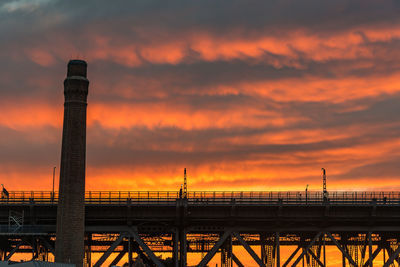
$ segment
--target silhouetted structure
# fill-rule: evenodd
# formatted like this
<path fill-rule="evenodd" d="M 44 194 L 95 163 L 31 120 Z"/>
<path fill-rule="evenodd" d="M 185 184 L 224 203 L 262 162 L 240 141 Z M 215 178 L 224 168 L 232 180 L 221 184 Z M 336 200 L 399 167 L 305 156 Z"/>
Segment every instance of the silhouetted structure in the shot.
<path fill-rule="evenodd" d="M 86 192 L 85 249 L 90 263 L 90 253 L 101 252 L 101 257 L 92 261 L 94 267 L 106 266 L 107 259 L 112 260 L 111 265 L 117 265 L 127 254 L 132 264 L 134 255 L 139 255 L 145 264 L 152 267 L 171 267 L 171 261 L 162 261 L 157 257 L 157 253 L 164 253 L 162 257 L 172 257 L 173 267 L 187 267 L 187 254 L 198 253 L 202 255 L 196 267 L 205 267 L 216 255 L 221 257 L 221 267 L 231 267 L 233 262 L 238 266 L 246 266 L 242 255 L 232 248 L 242 247 L 260 267 L 283 266 L 302 266 L 302 261 L 309 266 L 331 266 L 332 252 L 337 251 L 342 258 L 342 266 L 359 266 L 368 267 L 379 266 L 390 267 L 395 262 L 397 267 L 400 262 L 400 192 L 362 192 L 330 191 L 327 201 L 322 191 L 309 191 L 306 198 L 304 192 L 207 192 L 189 191 L 186 198 L 179 198 L 179 191 L 144 192 L 110 191 Z M 34 259 L 45 258 L 54 251 L 54 245 L 57 199 L 51 199 L 52 192 L 11 192 L 9 200 L 0 199 L 0 222 L 6 222 L 11 210 L 18 210 L 25 214 L 23 227 L 11 227 L 0 223 L 0 258 L 8 260 L 16 253 L 30 253 Z"/>
<path fill-rule="evenodd" d="M 3 184 L 1 184 L 2 186 L 2 198 L 4 198 L 4 197 L 8 199 L 9 197 L 9 193 L 6 189 Z"/>
<path fill-rule="evenodd" d="M 64 117 L 60 174 L 59 197 L 59 202 L 57 212 L 56 255 L 56 261 L 59 262 L 76 264 L 77 267 L 83 266 L 84 250 L 84 232 L 85 214 L 84 207 L 85 185 L 85 166 L 86 144 L 86 115 L 88 88 L 89 82 L 86 77 L 87 71 L 87 65 L 85 61 L 79 60 L 71 60 L 68 64 L 67 78 L 64 81 L 64 94 L 65 98 L 64 109 Z"/>
<path fill-rule="evenodd" d="M 182 186 L 179 191 L 131 192 L 85 192 L 86 107 L 89 82 L 86 78 L 86 62 L 79 60 L 71 60 L 68 65 L 67 77 L 64 83 L 65 104 L 59 197 L 52 192 L 2 192 L 8 196 L 0 199 L 0 260 L 9 260 L 16 253 L 32 253 L 32 259 L 48 259 L 48 255 L 54 253 L 54 240 L 56 236 L 56 261 L 75 264 L 79 267 L 83 266 L 84 250 L 86 254 L 86 266 L 90 266 L 90 253 L 99 252 L 103 254 L 94 262 L 93 267 L 102 267 L 112 254 L 116 255 L 110 265 L 118 264 L 127 253 L 129 263 L 133 262 L 133 253 L 138 254 L 146 266 L 167 267 L 187 267 L 187 253 L 203 253 L 196 267 L 205 267 L 218 252 L 221 257 L 221 267 L 244 266 L 233 250 L 234 245 L 243 247 L 259 267 L 272 267 L 299 266 L 300 262 L 313 266 L 327 266 L 326 246 L 338 248 L 342 257 L 342 266 L 354 266 L 373 267 L 378 255 L 383 255 L 383 267 L 389 267 L 395 262 L 400 263 L 400 192 L 335 192 L 326 190 L 326 173 L 323 168 L 323 191 L 313 192 L 295 192 L 187 192 L 186 169 L 184 173 L 184 192 Z M 281 256 L 281 246 L 289 247 L 291 251 L 287 258 Z M 155 253 L 168 253 L 172 257 L 168 260 L 160 260 Z M 254 250 L 254 246 L 260 246 L 260 253 Z"/>

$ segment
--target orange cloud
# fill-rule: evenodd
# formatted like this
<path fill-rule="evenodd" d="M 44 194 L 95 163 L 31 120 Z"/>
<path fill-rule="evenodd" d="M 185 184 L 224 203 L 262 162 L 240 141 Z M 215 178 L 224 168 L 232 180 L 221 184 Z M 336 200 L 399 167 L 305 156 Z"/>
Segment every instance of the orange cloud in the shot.
<path fill-rule="evenodd" d="M 2 100 L 1 104 L 5 111 L 0 113 L 0 125 L 2 125 L 14 129 L 21 129 L 35 127 L 40 127 L 44 125 L 48 125 L 56 127 L 61 127 L 63 118 L 63 111 L 62 107 L 56 107 L 50 103 L 46 102 L 40 102 L 39 100 L 31 101 L 27 99 L 19 99 L 17 103 L 10 99 L 4 103 Z"/>
<path fill-rule="evenodd" d="M 194 129 L 215 128 L 248 127 L 262 127 L 266 125 L 283 126 L 294 122 L 298 122 L 301 118 L 287 118 L 273 111 L 261 110 L 256 108 L 246 107 L 246 109 L 234 108 L 228 111 L 224 110 L 202 109 L 196 110 L 185 105 L 166 105 L 162 103 L 150 103 L 148 104 L 134 104 L 130 105 L 118 104 L 92 104 L 88 114 L 90 122 L 96 121 L 105 127 L 118 128 L 124 127 L 143 126 L 150 128 L 159 127 L 175 127 L 187 130 Z"/>
<path fill-rule="evenodd" d="M 93 33 L 89 33 L 95 43 L 85 53 L 90 61 L 99 60 L 109 60 L 132 67 L 140 65 L 146 61 L 156 64 L 176 64 L 184 61 L 187 53 L 190 49 L 198 53 L 199 58 L 206 61 L 242 59 L 247 58 L 259 59 L 267 53 L 287 57 L 279 59 L 270 59 L 266 62 L 278 68 L 285 66 L 290 66 L 299 68 L 303 67 L 299 60 L 300 55 L 310 60 L 319 61 L 354 59 L 364 58 L 371 59 L 375 57 L 374 51 L 365 42 L 387 42 L 400 37 L 400 29 L 395 25 L 377 25 L 372 27 L 354 27 L 338 32 L 316 33 L 304 28 L 292 29 L 287 29 L 283 32 L 266 30 L 266 34 L 259 34 L 248 37 L 243 32 L 233 30 L 222 35 L 214 35 L 208 31 L 200 31 L 168 35 L 161 30 L 153 29 L 151 37 L 139 29 L 135 29 L 138 35 L 145 39 L 145 43 L 133 40 L 129 42 L 125 41 L 116 43 L 112 39 Z"/>

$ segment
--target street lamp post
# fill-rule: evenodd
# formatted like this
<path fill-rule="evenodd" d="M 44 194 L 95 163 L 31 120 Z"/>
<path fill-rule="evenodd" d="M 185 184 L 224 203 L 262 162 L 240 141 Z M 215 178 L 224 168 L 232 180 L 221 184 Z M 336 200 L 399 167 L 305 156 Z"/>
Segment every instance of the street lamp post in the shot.
<path fill-rule="evenodd" d="M 55 179 L 55 175 L 56 167 L 53 167 L 53 177 L 52 192 L 52 198 L 51 196 L 52 200 L 53 202 L 54 200 L 54 193 Z"/>
<path fill-rule="evenodd" d="M 306 202 L 307 205 L 308 203 L 308 185 L 309 187 L 308 183 L 305 190 Z"/>

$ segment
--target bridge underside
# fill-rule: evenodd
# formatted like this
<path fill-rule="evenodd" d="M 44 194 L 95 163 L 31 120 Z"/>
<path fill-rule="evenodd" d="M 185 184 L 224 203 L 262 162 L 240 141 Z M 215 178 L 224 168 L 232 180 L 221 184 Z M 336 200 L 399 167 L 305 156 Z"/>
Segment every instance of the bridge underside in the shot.
<path fill-rule="evenodd" d="M 159 234 L 155 233 L 138 233 L 137 228 L 133 227 L 117 233 L 87 233 L 85 260 L 88 266 L 104 266 L 105 261 L 110 265 L 116 265 L 124 258 L 131 262 L 136 255 L 150 266 L 186 266 L 186 258 L 189 253 L 201 254 L 201 260 L 196 266 L 206 266 L 213 257 L 220 256 L 221 266 L 246 266 L 241 255 L 233 252 L 240 246 L 246 251 L 259 266 L 299 266 L 303 264 L 307 266 L 323 266 L 330 265 L 328 259 L 333 246 L 341 257 L 343 266 L 383 266 L 400 266 L 399 249 L 399 242 L 400 232 L 395 234 L 386 232 L 362 232 L 346 231 L 328 232 L 324 231 L 314 232 L 266 232 L 254 233 L 242 232 L 234 228 L 228 228 L 221 232 L 192 232 L 186 233 L 185 238 L 179 237 L 179 228 L 172 233 Z M 53 259 L 55 234 L 42 234 L 0 236 L 2 260 L 7 260 L 19 253 L 29 254 L 32 259 L 43 260 Z M 95 260 L 91 260 L 92 253 L 101 253 Z M 160 260 L 156 255 L 161 255 L 169 260 Z M 283 255 L 282 248 L 290 252 Z M 376 258 L 380 254 L 380 259 Z M 379 259 L 379 264 L 375 263 Z"/>
<path fill-rule="evenodd" d="M 196 266 L 207 266 L 211 259 L 218 257 L 221 266 L 246 266 L 244 259 L 250 258 L 259 266 L 329 266 L 330 253 L 335 252 L 343 266 L 396 266 L 400 266 L 400 202 L 396 200 L 376 200 L 360 202 L 335 202 L 327 200 L 301 202 L 286 202 L 281 199 L 272 202 L 254 201 L 250 202 L 233 199 L 226 201 L 198 200 L 180 198 L 168 201 L 133 201 L 129 199 L 117 202 L 95 202 L 86 201 L 86 261 L 88 266 L 99 266 L 121 264 L 125 261 L 132 262 L 132 258 L 138 256 L 150 266 L 187 266 L 188 255 L 197 254 Z M 33 259 L 53 259 L 56 221 L 56 203 L 37 202 L 31 199 L 28 203 L 0 203 L 0 256 L 2 260 L 12 259 L 19 253 L 29 253 Z M 22 216 L 22 223 L 16 223 Z M 10 220 L 13 214 L 15 221 Z"/>

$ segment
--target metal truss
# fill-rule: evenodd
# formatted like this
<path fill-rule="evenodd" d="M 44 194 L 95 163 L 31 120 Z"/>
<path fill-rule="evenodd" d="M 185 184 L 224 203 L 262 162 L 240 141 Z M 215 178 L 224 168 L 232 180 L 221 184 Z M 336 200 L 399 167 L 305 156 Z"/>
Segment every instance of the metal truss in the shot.
<path fill-rule="evenodd" d="M 400 233 L 395 234 L 383 232 L 329 232 L 325 231 L 298 233 L 273 232 L 251 233 L 244 233 L 234 228 L 226 228 L 223 232 L 201 233 L 186 232 L 183 239 L 179 234 L 180 230 L 176 227 L 175 232 L 159 234 L 139 234 L 136 227 L 128 227 L 119 233 L 107 234 L 94 233 L 88 234 L 85 243 L 86 251 L 85 255 L 86 265 L 95 267 L 104 266 L 105 262 L 109 262 L 110 266 L 119 264 L 124 257 L 128 254 L 128 264 L 132 265 L 135 257 L 139 257 L 147 266 L 166 267 L 170 266 L 179 267 L 187 267 L 187 253 L 200 253 L 204 256 L 196 266 L 205 267 L 219 253 L 222 267 L 244 266 L 242 256 L 234 253 L 232 248 L 241 246 L 260 267 L 272 267 L 305 266 L 316 267 L 327 266 L 327 254 L 326 247 L 336 247 L 342 258 L 342 266 L 367 267 L 377 266 L 377 256 L 380 255 L 379 266 L 383 262 L 383 267 L 400 266 Z M 54 253 L 54 236 L 28 236 L 1 236 L 1 260 L 9 260 L 17 253 L 30 253 L 33 260 L 48 260 Z M 92 262 L 90 254 L 94 252 L 102 252 L 101 256 L 96 262 Z M 281 246 L 291 247 L 291 253 L 282 257 Z M 155 255 L 160 252 L 164 255 L 171 255 L 170 261 L 166 261 Z M 262 253 L 256 253 L 257 249 Z"/>
<path fill-rule="evenodd" d="M 138 256 L 147 266 L 186 267 L 192 260 L 191 254 L 197 253 L 202 256 L 195 266 L 206 266 L 217 259 L 221 267 L 245 266 L 243 255 L 237 253 L 236 248 L 240 247 L 260 266 L 270 267 L 307 266 L 325 266 L 332 250 L 326 247 L 333 248 L 340 257 L 343 266 L 371 267 L 376 266 L 400 266 L 400 217 L 399 213 L 400 201 L 400 192 L 379 193 L 375 192 L 330 192 L 329 199 L 324 200 L 322 194 L 310 192 L 306 197 L 298 192 L 188 192 L 187 198 L 181 198 L 172 192 L 86 192 L 85 241 L 85 266 L 97 266 L 131 264 Z M 54 255 L 57 202 L 57 197 L 52 199 L 48 197 L 46 192 L 36 192 L 24 193 L 12 192 L 9 199 L 0 205 L 0 258 L 4 260 L 13 259 L 15 254 L 22 253 L 32 255 L 32 259 L 52 260 Z M 100 258 L 95 261 L 92 253 L 101 253 Z M 12 215 L 10 210 L 20 212 Z"/>

